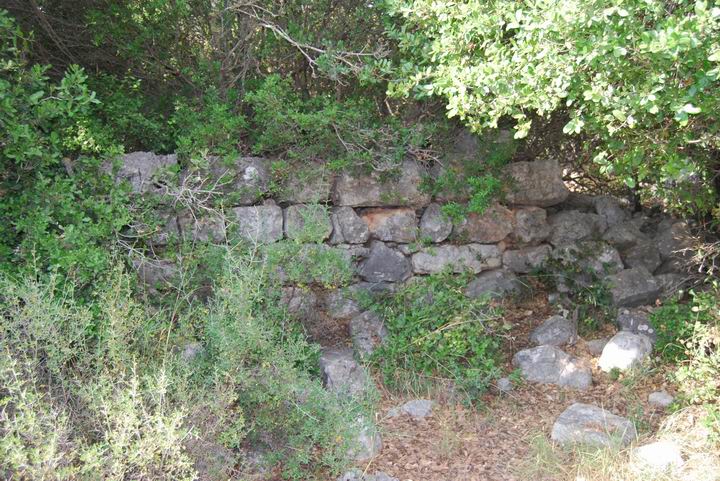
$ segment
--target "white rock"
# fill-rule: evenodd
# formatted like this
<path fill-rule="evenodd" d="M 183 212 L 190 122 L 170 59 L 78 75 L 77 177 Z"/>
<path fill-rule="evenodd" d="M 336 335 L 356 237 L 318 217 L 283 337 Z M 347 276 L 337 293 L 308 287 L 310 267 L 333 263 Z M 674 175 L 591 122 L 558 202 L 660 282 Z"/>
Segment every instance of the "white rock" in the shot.
<path fill-rule="evenodd" d="M 616 368 L 622 370 L 628 369 L 639 363 L 651 353 L 652 347 L 651 341 L 646 336 L 625 331 L 621 331 L 611 338 L 604 348 L 600 357 L 598 364 L 603 371 L 608 372 Z"/>
<path fill-rule="evenodd" d="M 674 468 L 680 468 L 684 463 L 679 445 L 671 441 L 657 441 L 637 448 L 633 452 L 638 467 L 642 469 L 649 468 L 656 471 L 665 471 Z"/>

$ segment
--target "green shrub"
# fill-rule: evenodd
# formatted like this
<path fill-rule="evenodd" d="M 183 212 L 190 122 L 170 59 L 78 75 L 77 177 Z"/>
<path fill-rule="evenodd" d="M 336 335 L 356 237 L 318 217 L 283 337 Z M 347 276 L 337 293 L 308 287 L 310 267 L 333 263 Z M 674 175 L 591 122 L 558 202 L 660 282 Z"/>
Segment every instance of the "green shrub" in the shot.
<path fill-rule="evenodd" d="M 415 279 L 390 297 L 371 306 L 381 315 L 389 332 L 387 343 L 381 346 L 372 357 L 373 364 L 379 369 L 388 385 L 400 388 L 419 377 L 430 382 L 433 378 L 449 380 L 472 400 L 484 392 L 500 371 L 498 350 L 500 342 L 499 313 L 497 309 L 488 306 L 486 301 L 469 299 L 463 292 L 469 277 L 450 274 L 439 274 Z"/>

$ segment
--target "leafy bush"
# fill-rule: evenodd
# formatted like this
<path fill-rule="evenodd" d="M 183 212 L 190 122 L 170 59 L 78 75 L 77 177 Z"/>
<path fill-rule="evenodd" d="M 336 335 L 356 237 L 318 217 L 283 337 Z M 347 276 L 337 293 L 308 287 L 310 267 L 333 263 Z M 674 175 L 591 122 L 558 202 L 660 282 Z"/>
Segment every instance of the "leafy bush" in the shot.
<path fill-rule="evenodd" d="M 421 278 L 416 278 L 390 297 L 371 306 L 381 315 L 389 332 L 389 339 L 373 355 L 373 363 L 380 371 L 389 385 L 400 387 L 417 376 L 430 382 L 433 378 L 449 380 L 466 393 L 471 400 L 482 394 L 499 372 L 499 312 L 482 300 L 473 300 L 464 295 L 464 289 L 469 277 L 449 274 L 439 274 Z"/>
<path fill-rule="evenodd" d="M 612 3 L 583 0 L 572 3 L 482 2 L 436 2 L 432 0 L 390 0 L 382 3 L 389 15 L 388 35 L 397 42 L 399 53 L 388 91 L 395 96 L 444 97 L 448 116 L 461 118 L 475 130 L 495 128 L 502 119 L 514 119 L 517 139 L 526 136 L 534 120 L 554 114 L 568 117 L 563 131 L 569 136 L 584 135 L 589 159 L 600 166 L 603 173 L 621 178 L 630 188 L 647 186 L 649 196 L 658 191 L 673 205 L 704 213 L 714 208 L 717 196 L 710 180 L 717 165 L 715 154 L 720 144 L 715 117 L 718 107 L 720 9 L 703 0 L 684 0 L 674 3 L 669 10 L 665 1 L 628 0 Z"/>

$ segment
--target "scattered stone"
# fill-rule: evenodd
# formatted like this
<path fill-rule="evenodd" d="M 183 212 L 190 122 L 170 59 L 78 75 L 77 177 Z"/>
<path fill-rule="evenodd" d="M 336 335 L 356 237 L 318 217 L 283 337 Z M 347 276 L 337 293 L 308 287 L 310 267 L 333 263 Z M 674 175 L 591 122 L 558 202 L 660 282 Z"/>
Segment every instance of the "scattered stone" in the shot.
<path fill-rule="evenodd" d="M 329 348 L 322 351 L 319 362 L 321 374 L 324 385 L 328 390 L 341 395 L 356 396 L 364 393 L 367 389 L 371 381 L 365 369 L 354 359 L 352 349 L 348 348 Z"/>
<path fill-rule="evenodd" d="M 192 362 L 199 357 L 204 353 L 204 348 L 201 343 L 197 342 L 191 342 L 184 345 L 180 352 L 180 356 L 183 361 L 187 363 L 191 363 Z"/>
<path fill-rule="evenodd" d="M 503 253 L 503 265 L 508 269 L 517 273 L 527 273 L 542 266 L 546 259 L 548 259 L 553 249 L 548 244 L 523 248 L 516 250 L 508 250 Z"/>
<path fill-rule="evenodd" d="M 512 381 L 507 377 L 503 377 L 498 379 L 496 383 L 496 387 L 497 391 L 501 394 L 506 394 L 514 390 L 514 385 Z"/>
<path fill-rule="evenodd" d="M 350 458 L 357 462 L 365 462 L 373 458 L 379 454 L 382 449 L 382 440 L 375 426 L 369 421 L 361 417 L 357 421 L 358 428 L 356 437 L 352 441 L 352 446 L 348 453 Z"/>
<path fill-rule="evenodd" d="M 114 173 L 115 182 L 119 183 L 124 181 L 128 182 L 133 193 L 140 194 L 156 192 L 160 191 L 155 182 L 163 171 L 171 169 L 177 165 L 177 156 L 173 154 L 171 155 L 158 155 L 148 152 L 134 152 L 124 155 L 119 161 L 119 167 Z M 110 162 L 103 166 L 103 170 L 109 174 L 113 174 L 114 168 Z"/>
<path fill-rule="evenodd" d="M 599 407 L 587 404 L 575 403 L 566 409 L 558 418 L 552 427 L 551 439 L 563 445 L 576 444 L 600 447 L 613 446 L 616 442 L 623 446 L 627 445 L 637 438 L 637 432 L 635 426 L 630 420 L 613 414 Z"/>
<path fill-rule="evenodd" d="M 599 339 L 591 340 L 586 342 L 586 348 L 592 355 L 597 356 L 601 355 L 604 348 L 607 344 L 610 338 L 601 338 Z"/>
<path fill-rule="evenodd" d="M 284 230 L 285 234 L 288 238 L 297 240 L 315 242 L 327 239 L 330 235 L 332 231 L 332 226 L 330 218 L 325 207 L 317 204 L 303 205 L 298 204 L 290 206 L 284 210 Z"/>
<path fill-rule="evenodd" d="M 448 238 L 453 228 L 452 221 L 442 212 L 440 204 L 432 203 L 425 210 L 420 221 L 420 231 L 421 239 L 428 239 L 435 243 L 441 242 Z"/>
<path fill-rule="evenodd" d="M 390 417 L 397 417 L 403 414 L 406 414 L 410 416 L 414 419 L 423 419 L 431 414 L 435 403 L 431 400 L 421 399 L 411 400 L 400 406 L 389 410 L 387 415 Z"/>
<path fill-rule="evenodd" d="M 674 401 L 674 397 L 667 392 L 668 391 L 658 391 L 651 393 L 648 397 L 648 403 L 653 406 L 665 409 L 671 405 Z"/>
<path fill-rule="evenodd" d="M 538 345 L 545 345 L 560 346 L 568 344 L 573 345 L 577 340 L 577 327 L 575 323 L 562 316 L 556 315 L 549 318 L 541 325 L 534 329 L 530 335 L 530 341 Z"/>
<path fill-rule="evenodd" d="M 361 218 L 368 227 L 370 234 L 375 238 L 382 241 L 396 242 L 401 243 L 407 243 L 415 241 L 417 237 L 417 221 L 414 209 L 404 208 L 396 209 L 368 209 L 362 213 Z"/>
<path fill-rule="evenodd" d="M 464 242 L 473 242 L 489 244 L 501 241 L 513 231 L 514 223 L 514 217 L 512 211 L 501 205 L 495 204 L 489 208 L 482 214 L 470 213 L 454 226 L 453 233 L 453 237 Z"/>
<path fill-rule="evenodd" d="M 378 346 L 385 342 L 388 336 L 388 332 L 383 322 L 377 314 L 371 311 L 367 311 L 351 319 L 349 324 L 350 332 L 354 350 L 357 355 L 362 358 L 366 358 L 370 356 Z"/>
<path fill-rule="evenodd" d="M 537 207 L 529 207 L 520 209 L 515 212 L 515 225 L 512 234 L 513 238 L 522 244 L 536 244 L 541 242 L 548 238 L 551 232 L 550 226 L 547 222 L 547 214 L 544 209 Z"/>
<path fill-rule="evenodd" d="M 499 247 L 495 245 L 473 244 L 461 245 L 463 246 L 447 245 L 435 246 L 422 249 L 412 256 L 413 271 L 417 274 L 428 274 L 440 272 L 449 269 L 456 273 L 461 273 L 467 270 L 476 273 L 498 267 L 502 264 L 502 253 Z"/>
<path fill-rule="evenodd" d="M 548 384 L 555 384 L 561 386 L 584 390 L 590 387 L 592 383 L 591 369 L 582 365 L 579 359 L 573 357 L 553 346 L 544 345 L 520 351 L 513 357 L 513 365 L 518 366 L 522 372 L 523 376 L 527 381 Z"/>
<path fill-rule="evenodd" d="M 233 211 L 239 235 L 243 238 L 251 242 L 260 243 L 273 243 L 283 238 L 283 213 L 281 207 L 274 205 L 260 205 L 262 206 L 240 207 L 234 208 Z"/>
<path fill-rule="evenodd" d="M 520 292 L 523 286 L 521 282 L 514 273 L 504 269 L 498 269 L 482 273 L 467 285 L 465 293 L 468 297 L 474 299 L 486 296 L 490 298 L 500 298 Z"/>
<path fill-rule="evenodd" d="M 619 200 L 611 196 L 600 196 L 595 198 L 594 199 L 594 207 L 597 214 L 604 218 L 608 226 L 613 226 L 629 220 L 631 219 L 631 214 L 628 209 L 624 208 L 621 204 Z"/>
<path fill-rule="evenodd" d="M 603 235 L 602 239 L 620 250 L 626 250 L 640 243 L 644 243 L 648 241 L 648 237 L 643 233 L 639 229 L 633 222 L 628 221 L 610 227 Z"/>
<path fill-rule="evenodd" d="M 613 302 L 616 306 L 625 307 L 633 307 L 645 304 L 652 304 L 656 300 L 660 293 L 660 289 L 656 281 L 647 269 L 643 267 L 635 267 L 637 268 L 623 270 L 611 276 L 607 279 L 611 289 L 611 294 Z"/>
<path fill-rule="evenodd" d="M 333 203 L 338 206 L 362 207 L 403 206 L 423 206 L 429 203 L 430 195 L 420 191 L 422 180 L 426 173 L 417 162 L 406 161 L 399 167 L 399 178 L 389 180 L 381 179 L 379 173 L 365 174 L 358 174 L 350 172 L 344 172 L 338 177 L 332 190 Z"/>
<path fill-rule="evenodd" d="M 361 309 L 357 301 L 353 298 L 353 294 L 350 289 L 334 289 L 326 292 L 324 298 L 324 306 L 327 313 L 332 319 L 348 319 L 362 313 Z"/>
<path fill-rule="evenodd" d="M 407 280 L 411 274 L 411 266 L 410 262 L 402 253 L 388 247 L 383 243 L 379 241 L 373 241 L 369 257 L 360 263 L 359 270 L 359 274 L 365 281 L 374 282 L 399 282 Z"/>
<path fill-rule="evenodd" d="M 616 322 L 620 330 L 627 331 L 637 334 L 641 334 L 647 336 L 653 344 L 657 338 L 657 334 L 651 324 L 649 318 L 649 314 L 644 310 L 636 308 L 619 308 Z"/>
<path fill-rule="evenodd" d="M 598 362 L 598 366 L 605 372 L 609 372 L 614 369 L 626 370 L 641 362 L 644 358 L 648 356 L 652 350 L 652 345 L 648 337 L 630 332 L 626 331 L 620 331 L 608 341 L 607 345 L 605 346 Z"/>
<path fill-rule="evenodd" d="M 512 180 L 512 184 L 506 193 L 506 199 L 511 204 L 529 206 L 548 207 L 562 202 L 568 197 L 569 191 L 562 179 L 562 170 L 556 160 L 537 160 L 530 162 L 515 162 L 508 165 L 506 169 Z"/>
<path fill-rule="evenodd" d="M 627 249 L 621 254 L 625 265 L 629 268 L 639 267 L 643 267 L 652 273 L 662 264 L 659 251 L 655 245 L 651 242 L 643 242 Z"/>
<path fill-rule="evenodd" d="M 548 241 L 555 247 L 569 245 L 583 240 L 596 239 L 601 237 L 606 228 L 606 222 L 604 218 L 596 214 L 585 213 L 575 210 L 562 211 L 549 217 L 548 222 L 551 228 L 551 233 Z"/>
<path fill-rule="evenodd" d="M 333 231 L 330 242 L 334 244 L 348 243 L 349 244 L 364 244 L 369 238 L 369 230 L 367 225 L 357 214 L 351 207 L 337 207 L 332 210 L 331 221 L 333 227 Z"/>
<path fill-rule="evenodd" d="M 221 243 L 227 241 L 224 217 L 217 215 L 197 217 L 188 211 L 178 217 L 178 223 L 183 238 L 192 242 L 208 242 Z"/>
<path fill-rule="evenodd" d="M 679 445 L 671 441 L 657 441 L 636 448 L 633 452 L 637 465 L 636 467 L 643 471 L 651 470 L 663 472 L 682 467 L 684 463 Z"/>

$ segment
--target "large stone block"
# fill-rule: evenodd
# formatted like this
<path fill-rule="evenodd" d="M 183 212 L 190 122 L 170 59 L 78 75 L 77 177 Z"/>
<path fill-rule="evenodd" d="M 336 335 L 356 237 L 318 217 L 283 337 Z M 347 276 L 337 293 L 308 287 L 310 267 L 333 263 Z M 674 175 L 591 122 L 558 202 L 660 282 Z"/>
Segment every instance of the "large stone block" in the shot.
<path fill-rule="evenodd" d="M 575 210 L 562 211 L 549 217 L 548 222 L 551 228 L 551 234 L 548 241 L 554 246 L 561 246 L 575 243 L 582 240 L 597 239 L 601 237 L 607 226 L 604 218 L 596 214 L 585 213 Z"/>
<path fill-rule="evenodd" d="M 364 211 L 361 216 L 362 219 L 368 227 L 370 233 L 374 238 L 384 241 L 403 243 L 409 243 L 416 240 L 418 227 L 416 215 L 414 209 L 406 208 L 400 208 L 396 209 L 369 209 Z"/>
<path fill-rule="evenodd" d="M 653 304 L 660 294 L 660 288 L 650 272 L 642 266 L 636 268 L 623 270 L 614 275 L 608 277 L 608 282 L 610 286 L 613 303 L 617 306 L 622 307 L 633 307 L 648 304 Z"/>
<path fill-rule="evenodd" d="M 318 242 L 327 239 L 330 235 L 332 231 L 332 226 L 330 217 L 325 207 L 317 204 L 313 204 L 305 205 L 300 204 L 287 207 L 283 212 L 284 222 L 284 230 L 286 237 L 306 242 Z"/>
<path fill-rule="evenodd" d="M 428 206 L 423 213 L 420 223 L 420 231 L 421 239 L 427 239 L 435 243 L 441 242 L 448 238 L 453 228 L 452 221 L 443 213 L 439 204 L 433 203 Z"/>
<path fill-rule="evenodd" d="M 372 244 L 369 256 L 361 262 L 358 271 L 363 280 L 370 282 L 400 282 L 409 278 L 411 274 L 411 265 L 409 260 L 401 253 L 396 250 L 390 248 L 380 241 L 375 241 Z"/>
<path fill-rule="evenodd" d="M 352 397 L 361 395 L 366 392 L 371 383 L 370 377 L 363 366 L 362 366 L 354 359 L 352 350 L 349 348 L 329 348 L 322 351 L 319 362 L 320 364 L 320 370 L 324 385 L 328 390 L 338 394 Z"/>
<path fill-rule="evenodd" d="M 293 168 L 293 171 L 284 179 L 280 183 L 279 195 L 276 197 L 279 203 L 288 204 L 304 204 L 325 203 L 330 197 L 330 193 L 333 179 L 331 174 L 323 164 L 314 163 L 297 168 Z"/>
<path fill-rule="evenodd" d="M 419 189 L 425 172 L 423 168 L 414 161 L 406 161 L 400 166 L 398 178 L 382 179 L 378 173 L 366 174 L 357 174 L 345 172 L 338 176 L 333 187 L 332 198 L 335 205 L 339 206 L 362 207 L 397 206 L 423 206 L 429 203 L 431 197 Z"/>
<path fill-rule="evenodd" d="M 551 232 L 550 226 L 547 222 L 547 214 L 544 209 L 537 207 L 529 207 L 520 209 L 515 212 L 515 225 L 512 233 L 513 239 L 522 244 L 536 244 L 541 242 L 548 238 Z"/>
<path fill-rule="evenodd" d="M 603 240 L 621 250 L 626 250 L 640 243 L 645 243 L 648 241 L 648 237 L 642 232 L 640 230 L 635 223 L 629 221 L 627 222 L 619 223 L 609 228 L 603 235 Z"/>
<path fill-rule="evenodd" d="M 544 262 L 548 259 L 553 249 L 549 245 L 545 244 L 540 246 L 528 247 L 516 250 L 508 250 L 503 253 L 503 266 L 508 269 L 516 273 L 527 273 L 542 266 Z"/>
<path fill-rule="evenodd" d="M 184 239 L 191 242 L 209 242 L 220 243 L 226 241 L 226 236 L 225 219 L 220 215 L 211 215 L 199 216 L 190 212 L 185 212 L 178 217 L 178 223 Z"/>
<path fill-rule="evenodd" d="M 118 159 L 119 166 L 116 171 L 112 163 L 107 163 L 103 166 L 103 170 L 108 173 L 113 174 L 116 182 L 128 181 L 132 191 L 137 194 L 156 192 L 160 191 L 155 181 L 164 170 L 173 169 L 177 166 L 177 156 L 173 154 L 169 155 L 158 155 L 148 152 L 133 152 L 125 155 Z"/>
<path fill-rule="evenodd" d="M 508 165 L 506 171 L 512 180 L 512 184 L 506 192 L 506 198 L 509 203 L 516 205 L 547 207 L 561 203 L 568 197 L 569 191 L 562 179 L 562 170 L 557 161 L 549 160 L 538 160 L 530 162 L 515 162 Z"/>
<path fill-rule="evenodd" d="M 234 219 L 233 219 L 239 235 L 243 238 L 252 242 L 259 243 L 271 243 L 282 239 L 283 235 L 283 213 L 281 207 L 274 205 L 260 205 L 262 206 L 238 207 L 233 209 Z"/>
<path fill-rule="evenodd" d="M 503 206 L 496 204 L 487 209 L 483 214 L 470 213 L 460 222 L 454 226 L 453 237 L 464 242 L 473 242 L 489 244 L 501 241 L 513 231 L 514 223 L 514 217 L 512 211 Z"/>
<path fill-rule="evenodd" d="M 237 206 L 255 204 L 268 192 L 271 179 L 269 160 L 257 157 L 239 157 L 231 161 L 222 157 L 213 156 L 208 158 L 208 167 L 183 172 L 180 181 L 189 187 L 218 191 L 226 195 L 229 204 Z"/>
<path fill-rule="evenodd" d="M 418 274 L 426 274 L 437 273 L 447 269 L 458 274 L 467 271 L 478 273 L 484 270 L 492 269 L 500 266 L 502 262 L 502 252 L 500 248 L 494 245 L 470 244 L 462 246 L 447 245 L 425 248 L 412 255 L 412 261 L 413 271 Z"/>
<path fill-rule="evenodd" d="M 331 216 L 331 221 L 333 230 L 330 242 L 334 244 L 348 243 L 349 244 L 364 244 L 369 238 L 370 233 L 367 224 L 357 214 L 353 208 L 349 207 L 338 207 L 333 209 Z"/>
<path fill-rule="evenodd" d="M 490 298 L 500 298 L 520 292 L 523 286 L 515 274 L 508 270 L 504 269 L 497 269 L 485 272 L 479 275 L 472 281 L 468 285 L 465 290 L 466 296 L 474 299 L 486 296 Z"/>
<path fill-rule="evenodd" d="M 609 372 L 614 369 L 626 370 L 638 364 L 652 352 L 652 344 L 650 340 L 647 336 L 626 331 L 620 331 L 608 341 L 603 350 L 597 365 L 604 371 Z"/>

